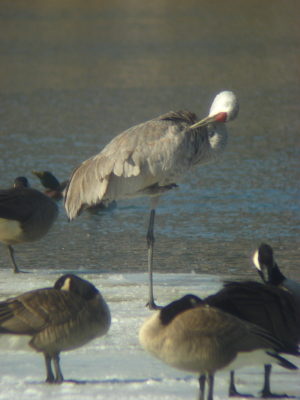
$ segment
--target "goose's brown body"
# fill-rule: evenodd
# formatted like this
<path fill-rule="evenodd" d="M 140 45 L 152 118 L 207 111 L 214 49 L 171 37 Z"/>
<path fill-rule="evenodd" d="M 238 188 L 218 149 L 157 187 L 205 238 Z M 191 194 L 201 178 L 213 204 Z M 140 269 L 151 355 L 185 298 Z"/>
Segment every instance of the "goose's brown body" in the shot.
<path fill-rule="evenodd" d="M 213 378 L 216 371 L 223 369 L 234 369 L 238 367 L 266 363 L 277 363 L 289 369 L 298 369 L 293 364 L 278 355 L 278 351 L 298 355 L 298 347 L 292 343 L 281 341 L 265 330 L 255 325 L 245 322 L 234 316 L 212 307 L 207 306 L 202 300 L 192 295 L 188 295 L 170 304 L 148 318 L 141 327 L 139 337 L 142 347 L 152 355 L 172 367 L 200 374 L 200 399 L 203 399 L 204 391 L 205 377 L 209 377 L 209 389 L 208 399 L 213 400 Z"/>

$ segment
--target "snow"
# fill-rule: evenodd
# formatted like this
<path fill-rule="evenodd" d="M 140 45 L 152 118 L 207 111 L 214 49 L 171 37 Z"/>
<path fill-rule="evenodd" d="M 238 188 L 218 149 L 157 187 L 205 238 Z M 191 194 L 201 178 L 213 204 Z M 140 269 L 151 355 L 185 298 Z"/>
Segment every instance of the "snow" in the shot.
<path fill-rule="evenodd" d="M 97 274 L 82 270 L 73 272 L 93 283 L 101 292 L 108 303 L 112 314 L 112 324 L 108 334 L 91 342 L 87 345 L 77 350 L 61 353 L 61 368 L 66 381 L 60 385 L 52 385 L 44 383 L 45 377 L 44 361 L 42 355 L 36 353 L 27 345 L 28 337 L 0 335 L 0 400 L 15 399 L 56 399 L 73 400 L 86 399 L 116 399 L 120 400 L 135 399 L 163 400 L 196 399 L 198 392 L 198 383 L 197 376 L 168 367 L 144 352 L 138 341 L 138 334 L 141 324 L 152 312 L 145 307 L 148 292 L 147 275 L 143 273 L 113 273 Z M 164 305 L 188 293 L 192 293 L 204 297 L 217 291 L 221 287 L 222 281 L 217 276 L 194 274 L 160 274 L 154 273 L 154 290 L 157 304 Z M 13 275 L 11 269 L 1 270 L 0 300 L 34 289 L 51 286 L 64 271 L 37 270 L 27 274 Z M 289 371 L 274 365 L 271 380 L 271 389 L 275 392 L 293 395 L 300 399 L 299 371 Z M 250 367 L 239 370 L 236 374 L 237 389 L 244 393 L 251 393 L 257 395 L 263 384 L 263 367 Z M 217 372 L 215 380 L 215 399 L 227 399 L 229 373 L 225 372 Z M 287 358 L 300 367 L 300 360 L 294 357 Z"/>

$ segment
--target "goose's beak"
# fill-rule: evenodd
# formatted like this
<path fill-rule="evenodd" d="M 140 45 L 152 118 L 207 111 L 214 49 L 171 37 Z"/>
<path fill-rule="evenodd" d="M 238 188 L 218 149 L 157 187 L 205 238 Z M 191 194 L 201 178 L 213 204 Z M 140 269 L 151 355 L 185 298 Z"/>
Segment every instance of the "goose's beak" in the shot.
<path fill-rule="evenodd" d="M 260 263 L 259 260 L 259 251 L 257 250 L 253 253 L 252 258 L 252 262 L 253 264 L 257 270 L 260 276 L 264 283 L 267 283 L 263 270 L 263 268 Z"/>
<path fill-rule="evenodd" d="M 220 112 L 214 115 L 210 115 L 208 116 L 202 120 L 191 126 L 189 127 L 192 129 L 194 129 L 205 126 L 212 123 L 216 122 L 220 122 L 225 123 L 227 119 L 227 113 L 225 112 Z"/>
<path fill-rule="evenodd" d="M 33 174 L 39 178 L 41 178 L 41 173 L 38 172 L 34 170 L 33 169 L 32 174 Z"/>

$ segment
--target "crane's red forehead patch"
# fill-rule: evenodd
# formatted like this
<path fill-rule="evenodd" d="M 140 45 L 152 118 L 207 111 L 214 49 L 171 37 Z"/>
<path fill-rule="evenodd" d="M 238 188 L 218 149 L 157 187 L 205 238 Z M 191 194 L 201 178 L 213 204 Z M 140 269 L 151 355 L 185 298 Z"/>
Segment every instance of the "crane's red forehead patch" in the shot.
<path fill-rule="evenodd" d="M 220 112 L 216 117 L 216 121 L 221 122 L 226 122 L 227 117 L 227 113 L 225 112 Z"/>

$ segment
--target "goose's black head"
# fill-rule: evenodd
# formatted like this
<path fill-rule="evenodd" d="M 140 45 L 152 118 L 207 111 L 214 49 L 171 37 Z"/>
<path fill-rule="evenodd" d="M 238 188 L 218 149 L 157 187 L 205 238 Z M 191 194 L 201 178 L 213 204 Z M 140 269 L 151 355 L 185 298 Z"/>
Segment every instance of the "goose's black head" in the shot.
<path fill-rule="evenodd" d="M 180 299 L 173 302 L 163 308 L 160 312 L 160 318 L 161 322 L 163 325 L 167 325 L 179 314 L 187 310 L 198 306 L 204 304 L 203 300 L 196 296 L 191 294 L 188 294 Z"/>
<path fill-rule="evenodd" d="M 55 289 L 62 290 L 70 291 L 77 294 L 86 300 L 90 300 L 96 296 L 100 292 L 91 283 L 73 274 L 66 274 L 61 277 L 55 282 L 54 287 Z"/>
<path fill-rule="evenodd" d="M 275 262 L 274 261 L 274 257 L 273 250 L 271 246 L 267 244 L 261 244 L 258 250 L 258 258 L 259 262 L 261 265 L 265 265 L 268 269 L 273 267 Z"/>
<path fill-rule="evenodd" d="M 47 171 L 38 172 L 36 171 L 32 171 L 33 174 L 39 178 L 43 186 L 46 188 L 55 190 L 55 189 L 59 188 L 60 184 L 60 183 L 58 180 L 51 172 Z"/>
<path fill-rule="evenodd" d="M 25 177 L 17 177 L 14 182 L 14 187 L 21 187 L 30 188 L 30 186 L 27 178 Z"/>
<path fill-rule="evenodd" d="M 253 256 L 253 262 L 257 269 L 261 277 L 265 283 L 270 283 L 274 285 L 280 285 L 286 278 L 281 272 L 278 266 L 275 261 L 274 256 L 273 250 L 271 246 L 267 244 L 262 244 L 256 251 Z M 264 272 L 266 268 L 268 276 L 268 280 L 265 279 Z"/>

